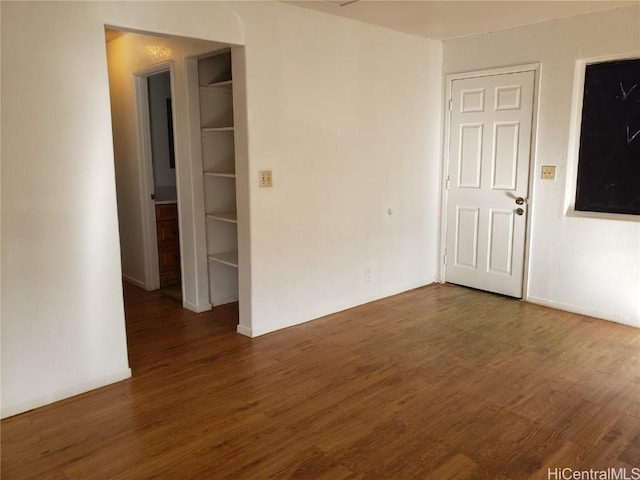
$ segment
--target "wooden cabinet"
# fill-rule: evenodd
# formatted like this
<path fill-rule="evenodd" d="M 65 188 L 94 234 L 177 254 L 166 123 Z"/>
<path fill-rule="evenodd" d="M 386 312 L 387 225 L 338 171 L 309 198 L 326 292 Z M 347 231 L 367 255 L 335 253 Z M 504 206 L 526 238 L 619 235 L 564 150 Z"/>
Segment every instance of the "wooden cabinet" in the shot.
<path fill-rule="evenodd" d="M 177 203 L 165 203 L 163 204 L 156 204 L 156 219 L 158 258 L 160 278 L 160 286 L 162 287 L 179 284 L 181 280 L 178 215 Z"/>
<path fill-rule="evenodd" d="M 233 82 L 231 70 L 231 51 L 225 51 L 199 60 L 198 65 L 200 119 L 201 132 L 207 243 L 207 253 L 209 265 L 209 293 L 210 301 L 214 306 L 238 300 L 238 256 L 235 170 L 235 137 L 233 106 Z"/>

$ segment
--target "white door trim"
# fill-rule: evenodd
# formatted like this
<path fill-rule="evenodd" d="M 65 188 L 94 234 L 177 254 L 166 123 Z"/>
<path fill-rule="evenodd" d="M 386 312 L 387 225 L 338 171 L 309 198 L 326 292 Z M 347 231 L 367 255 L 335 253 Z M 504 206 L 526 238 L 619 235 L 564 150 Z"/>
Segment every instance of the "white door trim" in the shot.
<path fill-rule="evenodd" d="M 150 195 L 154 192 L 154 186 L 149 109 L 148 89 L 147 78 L 160 73 L 169 72 L 172 95 L 172 103 L 174 98 L 174 61 L 169 61 L 151 66 L 134 73 L 134 90 L 136 110 L 136 121 L 138 152 L 139 186 L 139 197 L 142 222 L 144 266 L 144 282 L 146 290 L 155 290 L 160 288 L 156 225 L 155 204 Z M 176 176 L 178 171 L 178 166 L 176 161 Z"/>
<path fill-rule="evenodd" d="M 456 80 L 529 71 L 534 71 L 534 90 L 531 139 L 530 151 L 528 213 L 526 223 L 524 259 L 523 300 L 528 300 L 529 268 L 530 246 L 532 219 L 535 206 L 533 195 L 533 188 L 537 161 L 536 155 L 538 112 L 538 103 L 540 84 L 541 63 L 532 63 L 521 65 L 476 71 L 447 74 L 445 85 L 445 100 L 443 107 L 443 120 L 444 126 L 441 189 L 439 244 L 439 269 L 438 276 L 440 283 L 446 283 L 446 272 L 445 261 L 446 245 L 448 193 L 447 186 L 449 167 L 451 114 L 450 105 L 452 98 L 453 82 Z"/>

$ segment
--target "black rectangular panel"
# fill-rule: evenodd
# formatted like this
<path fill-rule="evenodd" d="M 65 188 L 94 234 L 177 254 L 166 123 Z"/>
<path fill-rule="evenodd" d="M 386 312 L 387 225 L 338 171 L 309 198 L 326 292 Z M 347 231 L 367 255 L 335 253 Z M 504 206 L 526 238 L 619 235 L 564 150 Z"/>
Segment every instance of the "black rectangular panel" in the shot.
<path fill-rule="evenodd" d="M 586 65 L 584 88 L 575 209 L 582 211 L 605 212 L 640 215 L 640 59 L 627 60 Z"/>

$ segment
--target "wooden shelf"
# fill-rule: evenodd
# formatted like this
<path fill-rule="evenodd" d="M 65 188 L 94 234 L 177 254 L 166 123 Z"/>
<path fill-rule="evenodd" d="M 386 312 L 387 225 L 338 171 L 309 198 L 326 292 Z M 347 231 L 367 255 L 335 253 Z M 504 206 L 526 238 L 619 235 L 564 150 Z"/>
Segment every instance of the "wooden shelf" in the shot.
<path fill-rule="evenodd" d="M 229 252 L 223 252 L 209 255 L 208 257 L 209 261 L 223 264 L 237 268 L 238 266 L 238 251 L 231 251 Z"/>
<path fill-rule="evenodd" d="M 212 82 L 205 85 L 201 85 L 201 87 L 206 88 L 220 88 L 231 89 L 232 87 L 232 80 L 226 80 L 222 81 Z"/>
<path fill-rule="evenodd" d="M 203 133 L 208 132 L 230 132 L 234 131 L 234 127 L 232 126 L 227 126 L 225 127 L 202 127 L 202 131 Z"/>
<path fill-rule="evenodd" d="M 227 222 L 232 223 L 237 223 L 237 212 L 233 211 L 234 212 L 210 212 L 205 215 L 209 219 Z"/>
<path fill-rule="evenodd" d="M 236 176 L 234 172 L 211 171 L 210 171 L 205 171 L 204 174 L 206 176 L 214 177 L 231 178 L 235 178 Z"/>

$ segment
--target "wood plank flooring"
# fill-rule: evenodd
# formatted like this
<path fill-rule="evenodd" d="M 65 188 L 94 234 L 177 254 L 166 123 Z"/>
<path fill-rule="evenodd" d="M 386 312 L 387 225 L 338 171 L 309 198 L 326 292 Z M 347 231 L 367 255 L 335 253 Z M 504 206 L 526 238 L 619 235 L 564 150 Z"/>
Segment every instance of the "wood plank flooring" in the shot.
<path fill-rule="evenodd" d="M 130 361 L 134 378 L 2 421 L 2 479 L 128 479 L 473 479 L 548 479 L 548 469 L 569 468 L 580 470 L 627 467 L 627 476 L 640 464 L 640 330 L 450 285 L 432 285 L 251 340 L 235 333 L 237 305 L 219 307 L 206 314 L 192 314 L 166 296 L 125 285 L 125 294 Z"/>

